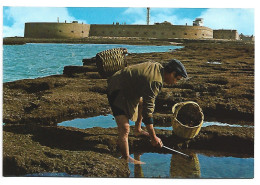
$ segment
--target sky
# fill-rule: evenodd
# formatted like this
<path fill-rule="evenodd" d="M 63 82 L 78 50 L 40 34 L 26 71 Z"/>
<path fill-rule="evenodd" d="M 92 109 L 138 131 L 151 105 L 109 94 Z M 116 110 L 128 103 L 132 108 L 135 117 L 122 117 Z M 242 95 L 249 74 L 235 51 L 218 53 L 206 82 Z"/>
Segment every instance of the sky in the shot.
<path fill-rule="evenodd" d="M 65 22 L 77 21 L 89 24 L 112 24 L 115 22 L 130 24 L 146 24 L 146 7 L 95 7 L 85 7 L 87 6 L 71 7 L 39 6 L 20 6 L 13 5 L 3 5 L 3 37 L 24 36 L 24 26 L 25 22 L 57 22 L 59 16 L 59 22 Z M 228 29 L 237 30 L 239 34 L 242 33 L 245 35 L 255 35 L 254 27 L 254 15 L 255 11 L 254 8 L 213 8 L 215 7 L 207 8 L 191 8 L 193 7 L 185 8 L 170 8 L 164 7 L 160 8 L 160 5 L 156 6 L 150 8 L 150 24 L 167 21 L 172 23 L 174 25 L 192 25 L 195 18 L 204 18 L 204 26 L 214 29 Z"/>

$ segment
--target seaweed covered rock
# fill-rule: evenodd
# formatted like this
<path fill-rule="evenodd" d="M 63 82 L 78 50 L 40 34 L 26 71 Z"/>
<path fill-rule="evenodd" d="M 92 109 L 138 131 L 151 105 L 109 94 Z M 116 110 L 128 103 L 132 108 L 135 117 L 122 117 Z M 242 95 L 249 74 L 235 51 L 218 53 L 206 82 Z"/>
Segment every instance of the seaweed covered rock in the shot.
<path fill-rule="evenodd" d="M 12 125 L 8 126 L 4 126 L 3 139 L 3 176 L 24 176 L 28 174 L 51 173 L 65 173 L 71 175 L 75 175 L 89 177 L 128 177 L 130 173 L 127 162 L 116 156 L 113 150 L 116 145 L 116 137 L 106 137 L 107 135 L 101 138 L 100 134 L 92 132 L 92 136 L 86 131 L 77 129 L 60 127 L 17 125 Z"/>

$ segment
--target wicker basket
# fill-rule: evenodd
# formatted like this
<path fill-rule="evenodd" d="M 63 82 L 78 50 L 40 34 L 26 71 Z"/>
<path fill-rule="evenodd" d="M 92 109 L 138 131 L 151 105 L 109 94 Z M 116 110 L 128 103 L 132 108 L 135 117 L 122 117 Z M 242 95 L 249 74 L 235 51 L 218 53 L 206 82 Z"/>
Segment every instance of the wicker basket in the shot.
<path fill-rule="evenodd" d="M 125 59 L 125 55 L 127 54 L 127 49 L 125 48 L 116 48 L 112 49 L 106 50 L 96 54 L 96 64 L 99 74 L 104 78 L 110 77 L 111 76 L 116 72 L 121 69 L 122 69 L 127 66 L 127 63 Z"/>
<path fill-rule="evenodd" d="M 190 101 L 186 101 L 188 102 L 183 102 L 175 104 L 172 109 L 173 114 L 172 125 L 174 134 L 182 138 L 189 139 L 194 138 L 199 132 L 202 126 L 204 118 L 204 115 L 201 108 L 200 107 L 197 103 Z"/>

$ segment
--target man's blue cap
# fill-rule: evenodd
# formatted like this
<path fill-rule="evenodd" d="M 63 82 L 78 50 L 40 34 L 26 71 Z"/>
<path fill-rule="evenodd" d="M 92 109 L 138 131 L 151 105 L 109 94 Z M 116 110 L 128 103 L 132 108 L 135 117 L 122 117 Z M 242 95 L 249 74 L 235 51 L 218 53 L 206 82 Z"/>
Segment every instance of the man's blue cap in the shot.
<path fill-rule="evenodd" d="M 172 71 L 176 71 L 177 75 L 181 76 L 185 78 L 187 78 L 188 75 L 187 74 L 186 70 L 184 66 L 180 61 L 176 59 L 172 59 L 172 61 L 171 59 L 167 65 L 171 68 L 174 70 Z"/>

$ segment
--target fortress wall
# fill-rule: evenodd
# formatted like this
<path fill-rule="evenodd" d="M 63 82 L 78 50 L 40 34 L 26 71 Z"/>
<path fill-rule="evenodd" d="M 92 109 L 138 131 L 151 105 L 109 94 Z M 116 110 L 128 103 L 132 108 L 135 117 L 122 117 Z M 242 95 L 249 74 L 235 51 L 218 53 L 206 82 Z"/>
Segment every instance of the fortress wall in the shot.
<path fill-rule="evenodd" d="M 214 39 L 224 39 L 235 40 L 239 40 L 239 35 L 237 31 L 238 30 L 213 30 L 213 35 Z"/>
<path fill-rule="evenodd" d="M 72 23 L 25 23 L 25 26 L 24 37 L 31 38 L 79 38 L 88 37 L 89 35 L 90 25 L 86 24 Z"/>
<path fill-rule="evenodd" d="M 213 38 L 213 30 L 209 28 L 201 26 L 190 26 L 168 25 L 98 25 L 92 24 L 90 27 L 90 32 L 89 36 L 95 36 L 116 37 L 139 37 L 160 38 L 183 38 L 194 39 L 209 38 Z"/>
<path fill-rule="evenodd" d="M 156 25 L 97 25 L 93 25 L 73 23 L 25 23 L 25 32 L 24 37 L 31 38 L 82 38 L 90 36 L 118 37 L 144 37 L 164 39 L 173 38 L 201 39 L 204 38 L 208 39 L 213 38 L 213 30 L 209 28 L 201 26 L 191 26 L 169 25 L 162 24 Z"/>

